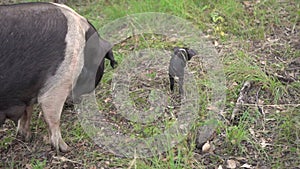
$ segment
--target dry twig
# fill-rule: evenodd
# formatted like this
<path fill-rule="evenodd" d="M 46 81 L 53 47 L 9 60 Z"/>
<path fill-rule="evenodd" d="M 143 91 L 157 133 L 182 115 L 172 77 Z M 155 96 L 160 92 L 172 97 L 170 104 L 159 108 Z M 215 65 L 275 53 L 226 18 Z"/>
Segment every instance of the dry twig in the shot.
<path fill-rule="evenodd" d="M 78 164 L 83 165 L 82 163 L 75 161 L 69 159 L 63 156 L 53 156 L 54 159 L 64 162 L 69 162 Z"/>
<path fill-rule="evenodd" d="M 236 102 L 235 108 L 233 110 L 231 117 L 231 121 L 233 121 L 235 117 L 235 115 L 241 111 L 243 106 L 244 100 L 245 102 L 245 96 L 246 98 L 247 94 L 251 87 L 251 83 L 248 81 L 246 81 L 243 85 L 242 90 L 241 88 L 239 96 Z"/>

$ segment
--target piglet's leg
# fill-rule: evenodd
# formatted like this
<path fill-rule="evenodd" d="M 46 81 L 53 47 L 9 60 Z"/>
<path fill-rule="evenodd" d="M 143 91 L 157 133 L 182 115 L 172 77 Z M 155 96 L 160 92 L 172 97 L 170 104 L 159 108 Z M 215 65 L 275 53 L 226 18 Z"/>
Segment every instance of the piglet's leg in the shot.
<path fill-rule="evenodd" d="M 32 114 L 33 109 L 33 105 L 29 105 L 31 106 L 27 106 L 22 116 L 18 122 L 18 128 L 17 133 L 24 137 L 25 141 L 28 142 L 30 140 L 31 136 L 30 125 Z"/>
<path fill-rule="evenodd" d="M 69 148 L 62 138 L 61 134 L 60 125 L 60 118 L 64 103 L 68 95 L 69 91 L 69 87 L 67 85 L 61 84 L 63 85 L 57 86 L 51 90 L 47 91 L 40 99 L 39 101 L 41 105 L 43 112 L 44 117 L 49 129 L 50 139 L 52 144 L 57 151 L 68 152 Z"/>
<path fill-rule="evenodd" d="M 183 85 L 184 81 L 184 77 L 179 77 L 179 92 L 182 96 L 184 94 Z"/>
<path fill-rule="evenodd" d="M 169 73 L 170 86 L 170 89 L 173 93 L 174 89 L 174 77 L 172 77 Z"/>

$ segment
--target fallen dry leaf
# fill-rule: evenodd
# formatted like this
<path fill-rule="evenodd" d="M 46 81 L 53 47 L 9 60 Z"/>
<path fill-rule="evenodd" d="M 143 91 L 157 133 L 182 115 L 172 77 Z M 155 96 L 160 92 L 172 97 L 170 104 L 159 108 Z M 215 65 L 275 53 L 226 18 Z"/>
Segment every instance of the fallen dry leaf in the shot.
<path fill-rule="evenodd" d="M 250 165 L 246 163 L 242 165 L 241 168 L 251 168 L 251 165 Z"/>
<path fill-rule="evenodd" d="M 266 65 L 266 61 L 261 61 L 259 62 L 263 65 Z"/>
<path fill-rule="evenodd" d="M 234 160 L 227 160 L 227 168 L 234 169 L 235 169 L 237 165 L 236 166 L 236 161 Z"/>
<path fill-rule="evenodd" d="M 88 169 L 96 169 L 96 166 L 92 166 Z"/>
<path fill-rule="evenodd" d="M 255 133 L 253 129 L 251 128 L 249 128 L 249 131 L 251 135 L 255 137 Z"/>
<path fill-rule="evenodd" d="M 26 164 L 25 167 L 27 169 L 32 169 L 32 168 L 31 164 Z"/>
<path fill-rule="evenodd" d="M 219 45 L 218 41 L 214 41 L 214 45 L 217 46 Z"/>
<path fill-rule="evenodd" d="M 236 160 L 241 161 L 246 161 L 248 159 L 244 157 L 235 157 Z"/>
<path fill-rule="evenodd" d="M 272 145 L 270 144 L 265 142 L 267 141 L 263 138 L 261 138 L 261 143 L 260 143 L 262 148 L 264 148 L 269 145 Z"/>
<path fill-rule="evenodd" d="M 178 38 L 174 37 L 173 37 L 169 38 L 170 43 L 171 42 L 175 42 L 178 41 Z"/>
<path fill-rule="evenodd" d="M 107 103 L 111 101 L 111 97 L 110 99 L 109 97 L 105 99 L 104 102 Z"/>

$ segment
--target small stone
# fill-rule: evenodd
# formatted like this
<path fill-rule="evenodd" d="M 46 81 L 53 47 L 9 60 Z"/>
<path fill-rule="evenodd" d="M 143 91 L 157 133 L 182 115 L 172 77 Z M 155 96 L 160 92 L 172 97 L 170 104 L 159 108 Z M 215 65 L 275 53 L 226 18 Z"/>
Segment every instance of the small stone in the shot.
<path fill-rule="evenodd" d="M 211 147 L 209 143 L 210 142 L 206 142 L 202 147 L 202 152 L 206 153 L 209 152 L 209 151 Z"/>

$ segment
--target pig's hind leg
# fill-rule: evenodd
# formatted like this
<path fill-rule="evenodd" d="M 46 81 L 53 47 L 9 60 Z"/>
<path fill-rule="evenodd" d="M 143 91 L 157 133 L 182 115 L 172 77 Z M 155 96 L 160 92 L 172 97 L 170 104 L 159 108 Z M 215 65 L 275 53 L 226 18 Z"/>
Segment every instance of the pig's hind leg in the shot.
<path fill-rule="evenodd" d="M 70 90 L 69 91 L 70 86 L 67 84 L 62 84 L 44 93 L 42 97 L 40 97 L 39 101 L 41 105 L 43 112 L 44 118 L 47 124 L 49 129 L 50 139 L 52 144 L 57 151 L 68 152 L 70 149 L 63 139 L 62 139 L 60 127 L 60 118 L 64 103 L 68 95 Z"/>
<path fill-rule="evenodd" d="M 24 138 L 26 142 L 30 141 L 31 137 L 30 125 L 32 114 L 33 109 L 33 105 L 29 105 L 31 106 L 27 106 L 22 116 L 18 122 L 17 133 L 24 137 Z"/>

